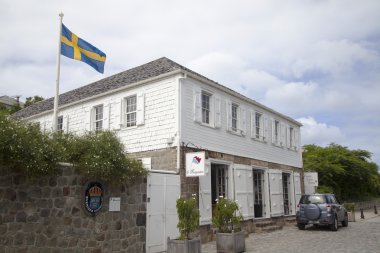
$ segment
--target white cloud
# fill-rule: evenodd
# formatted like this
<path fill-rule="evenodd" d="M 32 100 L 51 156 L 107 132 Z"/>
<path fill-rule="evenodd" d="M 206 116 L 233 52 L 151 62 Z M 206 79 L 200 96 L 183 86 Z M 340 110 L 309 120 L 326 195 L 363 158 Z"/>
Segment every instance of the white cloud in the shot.
<path fill-rule="evenodd" d="M 317 144 L 315 145 L 325 146 L 333 142 L 335 143 L 339 143 L 345 139 L 345 138 L 339 127 L 335 126 L 330 126 L 325 123 L 320 123 L 316 121 L 313 117 L 309 116 L 310 117 L 296 119 L 304 125 L 301 129 L 302 143 L 303 145 L 308 144 Z"/>

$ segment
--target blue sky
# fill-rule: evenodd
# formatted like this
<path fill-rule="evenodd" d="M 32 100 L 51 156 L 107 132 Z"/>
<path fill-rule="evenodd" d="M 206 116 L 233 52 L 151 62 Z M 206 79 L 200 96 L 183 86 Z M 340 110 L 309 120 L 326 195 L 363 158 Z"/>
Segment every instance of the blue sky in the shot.
<path fill-rule="evenodd" d="M 80 37 L 93 44 L 107 54 L 107 58 L 104 75 L 99 74 L 85 64 L 62 57 L 60 91 L 64 92 L 164 56 L 266 105 L 303 123 L 302 134 L 303 145 L 312 143 L 323 146 L 333 142 L 355 149 L 366 149 L 373 153 L 373 160 L 380 164 L 380 26 L 379 18 L 380 1 L 374 0 L 320 0 L 278 1 L 272 0 L 228 1 L 224 0 L 192 1 L 171 0 L 121 1 L 71 1 L 42 1 L 0 0 L 0 95 L 22 95 L 22 99 L 36 94 L 46 98 L 54 96 L 54 92 L 59 12 L 64 12 L 64 24 Z"/>

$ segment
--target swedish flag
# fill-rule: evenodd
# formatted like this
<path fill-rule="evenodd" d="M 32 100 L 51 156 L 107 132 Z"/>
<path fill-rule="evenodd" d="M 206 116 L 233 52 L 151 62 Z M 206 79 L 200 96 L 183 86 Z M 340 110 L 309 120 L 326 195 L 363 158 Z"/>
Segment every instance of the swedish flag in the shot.
<path fill-rule="evenodd" d="M 64 24 L 62 24 L 61 41 L 61 54 L 67 57 L 87 63 L 100 73 L 104 73 L 104 66 L 106 58 L 106 54 L 101 51 L 89 43 L 80 38 L 69 30 Z"/>

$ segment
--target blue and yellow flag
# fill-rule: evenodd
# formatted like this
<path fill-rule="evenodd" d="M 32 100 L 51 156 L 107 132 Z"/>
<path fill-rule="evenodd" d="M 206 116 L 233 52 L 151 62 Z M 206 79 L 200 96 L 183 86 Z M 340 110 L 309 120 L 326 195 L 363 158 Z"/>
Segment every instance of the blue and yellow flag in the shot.
<path fill-rule="evenodd" d="M 64 24 L 62 24 L 61 43 L 61 54 L 67 57 L 87 63 L 100 73 L 104 73 L 104 66 L 106 58 L 106 54 L 101 51 L 92 45 L 80 38 L 69 30 Z"/>

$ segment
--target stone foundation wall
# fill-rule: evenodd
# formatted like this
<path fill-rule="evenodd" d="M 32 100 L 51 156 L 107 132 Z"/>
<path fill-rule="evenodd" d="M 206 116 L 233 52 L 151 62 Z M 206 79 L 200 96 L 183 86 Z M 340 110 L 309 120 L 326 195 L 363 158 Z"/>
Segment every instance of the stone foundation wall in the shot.
<path fill-rule="evenodd" d="M 52 177 L 45 177 L 33 182 L 28 181 L 24 176 L 17 174 L 8 174 L 1 170 L 0 179 L 0 253 L 7 252 L 23 252 L 27 253 L 36 252 L 79 252 L 90 253 L 113 252 L 129 252 L 138 253 L 145 252 L 146 218 L 146 179 L 141 179 L 131 184 L 118 187 L 103 184 L 104 195 L 102 208 L 96 216 L 91 216 L 84 208 L 85 185 L 89 181 L 76 173 L 72 166 L 61 166 L 59 175 Z M 109 211 L 109 197 L 121 197 L 120 211 Z"/>

